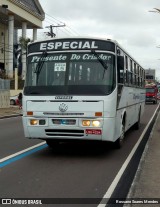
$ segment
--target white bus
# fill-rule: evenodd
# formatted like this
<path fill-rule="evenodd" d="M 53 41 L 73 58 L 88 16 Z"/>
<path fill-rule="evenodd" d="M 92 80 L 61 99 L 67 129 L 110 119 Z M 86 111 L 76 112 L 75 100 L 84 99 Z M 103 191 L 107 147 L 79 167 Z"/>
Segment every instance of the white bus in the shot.
<path fill-rule="evenodd" d="M 125 133 L 133 124 L 138 130 L 140 122 L 140 118 L 144 110 L 145 100 L 145 94 L 144 83 L 145 73 L 143 68 L 115 41 L 108 39 L 104 39 L 81 37 L 75 38 L 60 38 L 34 42 L 28 45 L 27 67 L 25 84 L 23 94 L 23 122 L 25 137 L 29 138 L 46 140 L 47 144 L 51 146 L 62 141 L 75 140 L 94 140 L 114 142 L 115 146 L 120 147 L 124 138 Z"/>

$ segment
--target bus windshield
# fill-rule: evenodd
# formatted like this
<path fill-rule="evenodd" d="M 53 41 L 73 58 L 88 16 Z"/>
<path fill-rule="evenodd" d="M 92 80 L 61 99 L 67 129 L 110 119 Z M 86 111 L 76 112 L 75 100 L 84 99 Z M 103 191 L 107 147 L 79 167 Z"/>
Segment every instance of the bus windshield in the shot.
<path fill-rule="evenodd" d="M 28 57 L 27 70 L 24 92 L 25 95 L 73 95 L 107 95 L 111 93 L 114 89 L 116 84 L 115 71 L 115 56 L 109 53 L 97 53 L 93 52 L 79 53 L 70 52 L 68 53 L 48 53 L 44 55 L 43 54 L 33 54 Z"/>
<path fill-rule="evenodd" d="M 154 93 L 155 91 L 155 89 L 153 88 L 146 88 L 146 92 L 148 93 L 151 92 L 149 93 Z"/>

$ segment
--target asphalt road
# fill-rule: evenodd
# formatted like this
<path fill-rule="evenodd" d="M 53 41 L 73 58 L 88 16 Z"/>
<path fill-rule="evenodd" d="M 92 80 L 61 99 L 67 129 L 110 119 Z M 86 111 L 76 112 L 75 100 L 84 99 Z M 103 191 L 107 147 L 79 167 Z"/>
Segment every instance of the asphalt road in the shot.
<path fill-rule="evenodd" d="M 132 129 L 127 132 L 123 147 L 119 150 L 113 149 L 110 144 L 105 144 L 101 145 L 95 144 L 85 144 L 81 143 L 67 144 L 60 145 L 58 149 L 51 149 L 47 146 L 37 152 L 31 153 L 15 161 L 9 163 L 5 166 L 0 168 L 0 198 L 77 198 L 102 198 L 111 184 L 115 177 L 137 141 L 154 112 L 157 106 L 158 105 L 147 104 L 145 108 L 145 112 L 142 118 L 140 130 L 134 130 Z M 13 118 L 0 120 L 0 159 L 1 159 L 41 142 L 38 140 L 29 140 L 24 138 L 21 117 Z M 90 205 L 82 205 L 85 206 L 97 206 L 96 204 Z M 83 206 L 79 204 L 80 205 L 67 205 L 70 206 Z"/>

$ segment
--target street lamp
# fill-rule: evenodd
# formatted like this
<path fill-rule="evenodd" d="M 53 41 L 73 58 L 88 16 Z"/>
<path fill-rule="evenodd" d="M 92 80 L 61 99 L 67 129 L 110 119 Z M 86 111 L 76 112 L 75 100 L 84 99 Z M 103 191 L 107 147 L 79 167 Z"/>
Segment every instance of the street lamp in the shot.
<path fill-rule="evenodd" d="M 160 13 L 160 9 L 156 8 L 152 8 L 155 10 L 151 10 L 148 12 L 151 12 Z"/>
<path fill-rule="evenodd" d="M 155 9 L 148 12 L 160 13 L 160 9 L 156 8 L 152 8 Z M 160 44 L 159 46 L 156 47 L 159 48 L 160 48 Z"/>

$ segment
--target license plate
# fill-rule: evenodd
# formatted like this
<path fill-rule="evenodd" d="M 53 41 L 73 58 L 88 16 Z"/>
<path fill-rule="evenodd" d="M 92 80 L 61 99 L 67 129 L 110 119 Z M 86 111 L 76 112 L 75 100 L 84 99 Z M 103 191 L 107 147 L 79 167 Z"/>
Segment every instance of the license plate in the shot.
<path fill-rule="evenodd" d="M 95 135 L 101 135 L 102 133 L 102 131 L 98 129 L 86 129 L 86 134 Z"/>

